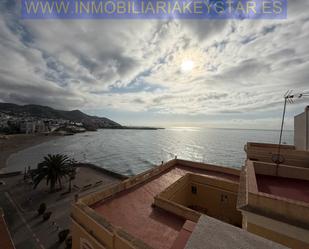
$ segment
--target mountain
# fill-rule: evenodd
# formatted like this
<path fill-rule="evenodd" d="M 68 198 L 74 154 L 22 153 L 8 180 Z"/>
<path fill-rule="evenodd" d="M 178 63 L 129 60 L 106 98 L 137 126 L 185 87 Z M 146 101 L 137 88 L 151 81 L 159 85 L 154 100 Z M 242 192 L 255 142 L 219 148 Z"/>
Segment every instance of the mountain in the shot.
<path fill-rule="evenodd" d="M 57 110 L 50 107 L 37 105 L 24 105 L 24 106 L 8 103 L 0 103 L 0 112 L 5 113 L 9 115 L 16 116 L 31 117 L 51 119 L 63 119 L 75 122 L 83 123 L 86 129 L 92 130 L 102 128 L 122 128 L 121 125 L 107 118 L 103 117 L 91 116 L 84 113 L 78 110 L 69 111 Z"/>

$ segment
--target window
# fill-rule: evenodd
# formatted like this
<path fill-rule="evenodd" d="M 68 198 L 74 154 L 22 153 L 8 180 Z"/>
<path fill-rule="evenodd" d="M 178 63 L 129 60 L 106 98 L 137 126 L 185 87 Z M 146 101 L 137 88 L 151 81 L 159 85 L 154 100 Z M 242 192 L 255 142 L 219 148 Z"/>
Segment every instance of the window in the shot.
<path fill-rule="evenodd" d="M 195 186 L 191 186 L 191 191 L 193 194 L 197 194 L 197 187 Z"/>

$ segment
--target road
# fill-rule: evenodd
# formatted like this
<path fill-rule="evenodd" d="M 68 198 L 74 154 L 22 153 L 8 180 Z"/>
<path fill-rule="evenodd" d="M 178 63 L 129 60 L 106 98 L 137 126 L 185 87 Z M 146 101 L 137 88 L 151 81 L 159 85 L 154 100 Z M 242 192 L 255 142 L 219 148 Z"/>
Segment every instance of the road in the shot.
<path fill-rule="evenodd" d="M 13 239 L 16 249 L 23 249 L 27 248 L 40 249 L 46 249 L 42 246 L 41 246 L 39 241 L 37 241 L 35 234 L 34 234 L 24 218 L 19 211 L 16 206 L 7 192 L 0 192 L 0 203 L 5 215 L 5 219 L 7 223 Z"/>

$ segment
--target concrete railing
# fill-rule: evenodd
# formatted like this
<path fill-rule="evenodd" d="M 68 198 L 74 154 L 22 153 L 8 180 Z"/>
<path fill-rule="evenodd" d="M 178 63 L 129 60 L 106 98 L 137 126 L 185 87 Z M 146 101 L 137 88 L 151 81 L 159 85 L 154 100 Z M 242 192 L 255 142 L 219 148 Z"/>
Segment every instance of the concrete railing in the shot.
<path fill-rule="evenodd" d="M 258 193 L 258 188 L 256 178 L 255 170 L 253 164 L 253 162 L 249 160 L 248 159 L 246 163 L 247 177 L 247 181 L 248 191 L 252 193 Z"/>
<path fill-rule="evenodd" d="M 283 177 L 296 179 L 303 180 L 308 180 L 309 182 L 309 168 L 291 166 L 289 165 L 284 165 L 282 164 L 277 166 L 277 165 L 273 163 L 259 162 L 255 161 L 253 162 L 255 173 L 256 174 L 275 176 Z"/>
<path fill-rule="evenodd" d="M 288 223 L 303 227 L 306 229 L 309 229 L 309 207 L 308 203 L 292 200 L 286 198 L 275 196 L 269 194 L 258 192 L 260 193 L 252 193 L 248 192 L 248 202 L 249 206 L 253 208 L 256 212 L 262 215 L 270 216 Z"/>
<path fill-rule="evenodd" d="M 177 165 L 182 166 L 189 167 L 197 169 L 207 170 L 221 173 L 233 175 L 238 176 L 240 175 L 240 170 L 236 168 L 227 167 L 223 166 L 216 165 L 203 163 L 190 161 L 180 159 L 176 159 L 176 161 Z"/>
<path fill-rule="evenodd" d="M 274 144 L 252 143 L 246 143 L 245 150 L 247 154 L 247 158 L 254 161 L 258 161 L 265 162 L 274 163 L 273 159 L 274 160 L 278 153 L 278 145 Z M 280 145 L 280 154 L 283 160 L 282 164 L 289 165 L 293 165 L 293 166 L 309 168 L 309 151 L 305 151 L 295 150 L 295 146 L 287 145 Z"/>
<path fill-rule="evenodd" d="M 0 173 L 0 178 L 5 178 L 15 176 L 21 175 L 23 173 L 20 171 L 16 171 L 14 172 Z"/>
<path fill-rule="evenodd" d="M 86 205 L 82 203 L 77 203 L 72 205 L 72 212 L 71 216 L 73 221 L 73 226 L 77 227 L 81 227 L 89 236 L 96 241 L 105 248 L 118 249 L 134 249 L 138 248 L 145 249 L 153 249 L 142 241 L 134 237 L 126 232 L 122 229 L 114 226 L 109 223 L 106 219 L 97 213 Z M 73 241 L 77 242 L 80 238 L 79 239 L 80 235 L 72 233 Z M 73 231 L 75 230 L 73 227 Z"/>
<path fill-rule="evenodd" d="M 179 204 L 161 197 L 155 197 L 154 200 L 154 205 L 163 209 L 180 217 L 181 217 L 186 220 L 190 220 L 196 223 L 202 214 L 198 212 Z"/>
<path fill-rule="evenodd" d="M 111 171 L 107 169 L 105 169 L 101 167 L 97 166 L 93 164 L 83 163 L 76 163 L 75 165 L 78 167 L 82 167 L 89 168 L 93 169 L 102 173 L 113 177 L 118 179 L 123 180 L 127 179 L 130 177 L 114 172 L 115 171 Z"/>
<path fill-rule="evenodd" d="M 170 168 L 175 166 L 176 162 L 175 160 L 172 160 L 163 165 L 157 166 L 149 170 L 125 180 L 122 182 L 112 186 L 99 192 L 94 193 L 87 196 L 83 197 L 80 201 L 90 206 L 96 203 L 112 196 L 120 192 L 133 187 L 137 185 L 141 184 L 159 175 Z"/>

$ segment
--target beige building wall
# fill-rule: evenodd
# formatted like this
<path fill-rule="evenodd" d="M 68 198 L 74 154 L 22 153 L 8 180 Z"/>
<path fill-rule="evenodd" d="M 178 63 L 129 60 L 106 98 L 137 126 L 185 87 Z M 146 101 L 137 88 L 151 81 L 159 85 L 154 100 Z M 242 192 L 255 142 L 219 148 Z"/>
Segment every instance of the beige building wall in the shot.
<path fill-rule="evenodd" d="M 263 216 L 258 215 L 254 213 L 248 212 L 243 212 L 243 229 L 244 229 L 252 233 L 284 245 L 290 248 L 295 249 L 300 249 L 309 248 L 309 234 L 308 230 L 303 228 L 299 227 L 283 222 L 279 221 Z"/>
<path fill-rule="evenodd" d="M 309 108 L 307 107 L 304 112 L 294 117 L 294 144 L 297 150 L 309 150 Z"/>
<path fill-rule="evenodd" d="M 190 194 L 190 204 L 193 206 L 205 209 L 206 210 L 206 214 L 210 216 L 226 222 L 236 226 L 241 227 L 242 221 L 242 217 L 240 212 L 236 210 L 237 197 L 237 193 L 230 192 L 219 188 L 196 183 L 192 183 L 192 186 L 195 186 L 197 189 L 197 194 Z"/>
<path fill-rule="evenodd" d="M 126 233 L 120 230 L 116 231 L 109 235 L 105 233 L 103 227 L 99 228 L 91 227 L 96 230 L 91 230 L 90 233 L 79 224 L 73 220 L 72 229 L 72 240 L 73 242 L 72 249 L 131 249 L 140 248 L 151 249 L 146 246 L 142 247 L 137 246 L 137 247 L 133 246 L 135 241 L 128 241 L 122 237 L 119 233 Z M 103 235 L 99 238 L 95 238 L 97 233 Z"/>
<path fill-rule="evenodd" d="M 73 221 L 72 228 L 72 239 L 73 243 L 72 248 L 75 249 L 106 249 L 106 247 L 105 247 L 99 242 L 77 223 Z"/>
<path fill-rule="evenodd" d="M 236 209 L 238 185 L 237 183 L 227 182 L 192 174 L 188 174 L 160 193 L 155 203 L 160 207 L 187 219 L 194 221 L 196 221 L 196 216 L 197 212 L 205 214 L 236 226 L 241 227 L 242 223 L 242 218 L 241 213 Z M 180 215 L 180 210 L 182 210 L 185 216 Z M 191 216 L 187 214 L 191 212 Z"/>
<path fill-rule="evenodd" d="M 251 223 L 247 223 L 247 231 L 268 239 L 275 242 L 279 243 L 293 249 L 300 249 L 309 248 L 309 244 L 305 242 L 277 232 L 255 224 Z"/>

